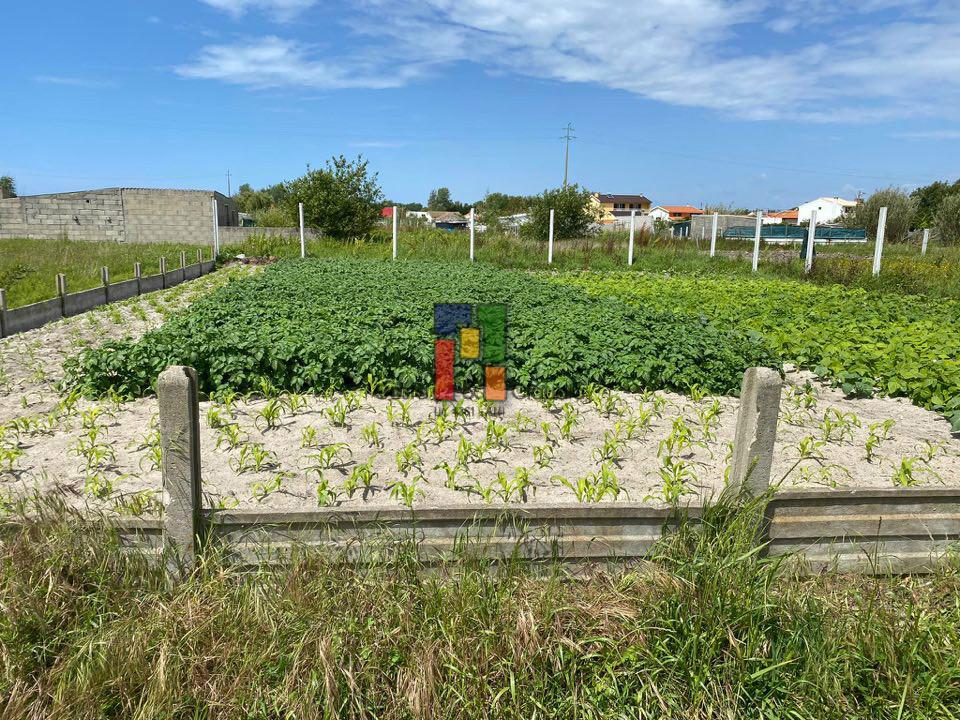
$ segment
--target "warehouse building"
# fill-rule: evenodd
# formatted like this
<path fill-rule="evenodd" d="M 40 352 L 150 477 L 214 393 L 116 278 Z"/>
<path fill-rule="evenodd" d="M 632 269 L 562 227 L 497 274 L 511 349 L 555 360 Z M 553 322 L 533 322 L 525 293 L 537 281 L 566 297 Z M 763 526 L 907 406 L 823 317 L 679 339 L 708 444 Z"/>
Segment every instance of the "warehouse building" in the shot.
<path fill-rule="evenodd" d="M 218 225 L 226 227 L 239 226 L 239 213 L 233 200 L 216 191 L 130 188 L 108 188 L 95 190 L 0 199 L 0 238 L 22 237 L 98 241 L 111 240 L 130 243 L 174 242 L 199 244 L 210 244 L 213 237 L 213 200 L 217 201 Z"/>

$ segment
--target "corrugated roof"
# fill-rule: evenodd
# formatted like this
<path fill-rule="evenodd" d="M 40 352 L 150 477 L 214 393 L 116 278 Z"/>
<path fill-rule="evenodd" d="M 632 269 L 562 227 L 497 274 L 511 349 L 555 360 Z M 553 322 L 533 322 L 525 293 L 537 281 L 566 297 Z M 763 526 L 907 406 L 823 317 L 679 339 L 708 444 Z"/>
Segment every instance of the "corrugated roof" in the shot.
<path fill-rule="evenodd" d="M 633 195 L 610 194 L 602 193 L 596 193 L 598 200 L 602 203 L 608 202 L 613 203 L 650 203 L 651 201 L 645 196 L 641 194 Z"/>

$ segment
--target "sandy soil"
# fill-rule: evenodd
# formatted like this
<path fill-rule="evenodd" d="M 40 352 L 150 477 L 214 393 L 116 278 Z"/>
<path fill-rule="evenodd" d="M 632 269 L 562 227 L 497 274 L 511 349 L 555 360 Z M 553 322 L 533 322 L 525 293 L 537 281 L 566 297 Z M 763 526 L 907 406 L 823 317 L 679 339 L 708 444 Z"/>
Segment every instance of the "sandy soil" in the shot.
<path fill-rule="evenodd" d="M 411 502 L 423 507 L 457 503 L 514 502 L 575 502 L 579 500 L 661 501 L 680 495 L 715 495 L 723 486 L 739 400 L 726 397 L 690 398 L 668 393 L 641 395 L 606 393 L 547 406 L 528 398 L 510 398 L 502 416 L 491 414 L 470 397 L 438 418 L 438 405 L 426 399 L 390 400 L 357 392 L 327 397 L 284 395 L 272 399 L 223 397 L 201 404 L 204 492 L 209 506 L 275 509 L 307 509 L 319 505 L 394 507 Z M 64 357 L 109 338 L 137 337 L 177 309 L 226 280 L 221 272 L 167 291 L 113 306 L 0 341 L 0 493 L 7 495 L 60 488 L 72 501 L 136 513 L 157 511 L 161 500 L 155 401 L 152 397 L 131 403 L 64 401 L 55 390 Z M 960 482 L 960 438 L 951 435 L 947 421 L 902 399 L 849 399 L 806 373 L 788 369 L 773 475 L 787 487 L 886 487 Z"/>

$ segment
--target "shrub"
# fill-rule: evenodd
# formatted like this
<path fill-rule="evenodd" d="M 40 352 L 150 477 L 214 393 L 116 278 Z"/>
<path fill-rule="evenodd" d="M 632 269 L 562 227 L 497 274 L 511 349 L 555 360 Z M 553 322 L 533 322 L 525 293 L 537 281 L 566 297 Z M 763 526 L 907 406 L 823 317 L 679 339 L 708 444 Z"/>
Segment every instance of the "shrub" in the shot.
<path fill-rule="evenodd" d="M 955 193 L 944 198 L 935 216 L 935 228 L 943 244 L 960 244 L 960 193 Z"/>
<path fill-rule="evenodd" d="M 864 202 L 849 210 L 843 218 L 843 224 L 850 228 L 865 228 L 869 237 L 876 237 L 878 226 L 879 212 L 882 207 L 887 207 L 888 211 L 885 232 L 885 240 L 889 242 L 901 242 L 905 240 L 914 223 L 916 211 L 915 200 L 899 189 L 891 187 L 876 192 Z"/>
<path fill-rule="evenodd" d="M 438 302 L 507 302 L 509 323 L 506 364 L 509 384 L 529 395 L 580 395 L 590 383 L 628 391 L 665 389 L 683 392 L 696 385 L 715 393 L 736 394 L 745 368 L 756 365 L 776 366 L 774 355 L 756 335 L 718 327 L 696 317 L 679 317 L 667 311 L 639 310 L 616 298 L 592 298 L 580 289 L 546 282 L 524 273 L 463 264 L 367 261 L 320 261 L 280 262 L 261 273 L 226 285 L 136 342 L 111 342 L 67 362 L 67 383 L 92 396 L 114 390 L 129 397 L 150 393 L 161 370 L 174 363 L 196 367 L 201 390 L 255 390 L 264 378 L 279 389 L 318 391 L 373 386 L 389 393 L 427 393 L 433 383 L 433 303 Z M 483 386 L 483 368 L 476 363 L 458 363 L 456 373 L 458 391 Z"/>
<path fill-rule="evenodd" d="M 530 210 L 530 221 L 522 227 L 522 233 L 538 240 L 547 240 L 549 236 L 549 220 L 550 210 L 554 209 L 554 240 L 572 239 L 586 237 L 594 232 L 594 226 L 600 219 L 600 208 L 593 203 L 590 191 L 575 184 L 561 188 L 547 191 L 531 199 Z"/>
<path fill-rule="evenodd" d="M 377 222 L 383 197 L 377 182 L 377 175 L 368 173 L 368 162 L 359 157 L 354 161 L 349 161 L 342 155 L 328 160 L 324 169 L 312 171 L 302 177 L 287 184 L 288 196 L 283 203 L 288 215 L 296 218 L 298 203 L 304 203 L 304 219 L 307 226 L 333 238 L 342 240 L 362 237 L 369 233 Z"/>

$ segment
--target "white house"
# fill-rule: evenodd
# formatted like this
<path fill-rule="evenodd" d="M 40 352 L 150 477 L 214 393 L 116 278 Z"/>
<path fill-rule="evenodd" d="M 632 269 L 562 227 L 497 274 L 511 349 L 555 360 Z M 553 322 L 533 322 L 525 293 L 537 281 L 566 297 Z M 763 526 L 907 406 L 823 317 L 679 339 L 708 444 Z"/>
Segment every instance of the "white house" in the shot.
<path fill-rule="evenodd" d="M 836 197 L 821 197 L 798 205 L 798 223 L 809 222 L 813 210 L 817 210 L 817 223 L 834 223 L 845 214 L 848 209 L 856 206 L 858 202 Z"/>

